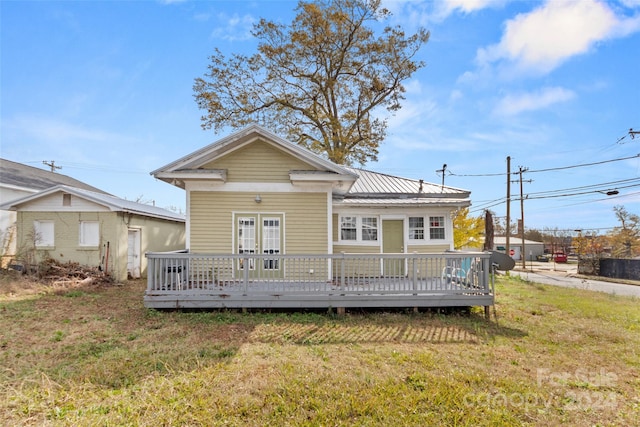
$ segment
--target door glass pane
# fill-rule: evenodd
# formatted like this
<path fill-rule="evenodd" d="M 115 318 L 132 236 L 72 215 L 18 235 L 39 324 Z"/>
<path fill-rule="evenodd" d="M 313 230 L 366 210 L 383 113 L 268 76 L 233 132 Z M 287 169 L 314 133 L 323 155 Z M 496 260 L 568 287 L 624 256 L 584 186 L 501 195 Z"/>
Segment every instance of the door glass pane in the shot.
<path fill-rule="evenodd" d="M 238 246 L 238 254 L 256 254 L 256 241 L 255 218 L 249 217 L 242 217 L 238 219 L 238 240 L 237 238 Z M 254 262 L 251 258 L 249 267 L 252 271 L 255 267 Z M 240 260 L 239 268 L 243 269 L 243 260 Z"/>
<path fill-rule="evenodd" d="M 280 218 L 263 218 L 262 249 L 264 254 L 280 254 Z M 275 270 L 279 269 L 279 259 L 272 259 L 264 258 L 264 269 L 271 270 Z"/>

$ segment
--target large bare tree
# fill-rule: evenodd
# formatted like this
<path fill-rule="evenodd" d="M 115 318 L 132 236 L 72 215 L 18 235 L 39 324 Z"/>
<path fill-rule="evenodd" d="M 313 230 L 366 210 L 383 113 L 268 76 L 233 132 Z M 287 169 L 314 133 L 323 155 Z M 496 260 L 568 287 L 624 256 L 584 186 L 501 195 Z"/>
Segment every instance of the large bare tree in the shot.
<path fill-rule="evenodd" d="M 378 149 L 386 134 L 387 119 L 376 115 L 376 107 L 384 107 L 391 113 L 398 110 L 405 90 L 402 83 L 425 64 L 413 59 L 420 47 L 428 41 L 429 32 L 421 28 L 414 34 L 407 36 L 401 28 L 387 26 L 377 35 L 370 25 L 390 19 L 390 12 L 380 6 L 380 0 L 324 0 L 311 2 L 299 1 L 297 14 L 289 26 L 263 19 L 254 25 L 252 34 L 259 40 L 257 53 L 250 56 L 234 54 L 228 59 L 216 48 L 204 77 L 195 79 L 194 90 L 198 106 L 207 113 L 202 117 L 203 129 L 240 128 L 251 122 L 266 124 L 271 129 L 339 164 L 365 163 L 377 159 Z"/>

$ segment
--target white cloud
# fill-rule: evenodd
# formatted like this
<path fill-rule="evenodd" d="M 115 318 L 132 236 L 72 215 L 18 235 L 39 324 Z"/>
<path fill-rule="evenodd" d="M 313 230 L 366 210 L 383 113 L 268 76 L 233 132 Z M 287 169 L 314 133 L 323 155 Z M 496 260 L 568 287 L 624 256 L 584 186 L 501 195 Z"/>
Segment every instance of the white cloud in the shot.
<path fill-rule="evenodd" d="M 496 8 L 501 7 L 510 0 L 449 0 L 427 1 L 387 0 L 383 0 L 382 6 L 391 11 L 396 20 L 404 27 L 423 26 L 428 26 L 434 23 L 441 23 L 452 14 L 457 12 L 465 14 L 469 14 L 487 8 Z"/>
<path fill-rule="evenodd" d="M 239 16 L 237 13 L 230 16 L 226 14 L 219 14 L 218 20 L 222 22 L 222 25 L 214 30 L 212 34 L 213 37 L 229 41 L 246 40 L 252 38 L 251 31 L 256 20 L 253 16 L 249 15 Z"/>
<path fill-rule="evenodd" d="M 8 120 L 3 121 L 3 128 L 11 130 L 21 135 L 27 140 L 32 140 L 51 143 L 60 142 L 75 142 L 79 141 L 100 142 L 122 141 L 124 139 L 131 141 L 133 139 L 122 135 L 106 131 L 92 129 L 58 120 L 49 118 L 26 116 L 23 116 Z"/>
<path fill-rule="evenodd" d="M 555 104 L 568 101 L 575 97 L 575 92 L 559 87 L 549 87 L 535 93 L 525 93 L 514 95 L 508 95 L 501 99 L 494 110 L 494 114 L 509 116 L 517 115 L 522 112 L 540 110 Z"/>
<path fill-rule="evenodd" d="M 450 13 L 454 11 L 458 10 L 464 13 L 471 13 L 475 11 L 504 4 L 505 1 L 495 0 L 446 0 L 442 2 L 444 10 Z"/>
<path fill-rule="evenodd" d="M 479 49 L 477 56 L 478 63 L 482 66 L 504 60 L 515 64 L 518 70 L 541 73 L 549 72 L 573 56 L 586 53 L 601 41 L 624 36 L 640 30 L 640 16 L 632 17 L 617 16 L 609 6 L 596 0 L 559 1 L 549 0 L 546 4 L 528 13 L 518 15 L 506 23 L 502 40 L 497 44 Z"/>

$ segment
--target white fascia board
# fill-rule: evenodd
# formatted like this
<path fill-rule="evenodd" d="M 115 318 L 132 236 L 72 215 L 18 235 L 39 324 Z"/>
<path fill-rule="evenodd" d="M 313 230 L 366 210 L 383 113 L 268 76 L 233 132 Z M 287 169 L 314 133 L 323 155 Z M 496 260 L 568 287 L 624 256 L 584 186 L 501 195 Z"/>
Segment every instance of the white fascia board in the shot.
<path fill-rule="evenodd" d="M 309 173 L 310 172 L 302 172 L 292 171 L 288 174 L 292 182 L 300 181 L 305 182 L 354 182 L 357 178 L 356 176 L 350 175 L 337 174 L 332 172 L 321 172 L 321 171 Z"/>
<path fill-rule="evenodd" d="M 222 169 L 211 170 L 195 171 L 180 171 L 164 172 L 160 172 L 155 175 L 156 178 L 164 180 L 170 180 L 174 179 L 181 180 L 216 180 L 220 181 L 225 182 L 227 177 L 227 171 Z"/>
<path fill-rule="evenodd" d="M 222 183 L 206 181 L 187 181 L 185 189 L 188 191 L 205 191 L 228 192 L 251 192 L 274 193 L 293 193 L 326 192 L 331 196 L 331 185 L 327 183 L 323 183 L 313 182 L 306 185 L 295 186 L 289 183 L 283 183 L 265 182 L 261 183 L 253 182 L 242 182 Z"/>

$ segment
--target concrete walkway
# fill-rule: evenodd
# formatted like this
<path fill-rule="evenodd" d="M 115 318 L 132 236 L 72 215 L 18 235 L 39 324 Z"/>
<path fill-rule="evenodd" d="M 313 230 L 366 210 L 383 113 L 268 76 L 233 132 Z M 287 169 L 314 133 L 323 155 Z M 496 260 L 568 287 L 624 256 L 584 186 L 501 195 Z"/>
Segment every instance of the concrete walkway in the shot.
<path fill-rule="evenodd" d="M 573 264 L 540 263 L 536 262 L 531 263 L 527 262 L 527 269 L 523 271 L 522 264 L 517 264 L 515 270 L 511 271 L 511 275 L 518 275 L 526 280 L 538 283 L 602 292 L 618 295 L 640 298 L 640 286 L 630 284 L 618 283 L 581 277 L 576 277 L 577 271 L 577 265 Z"/>

